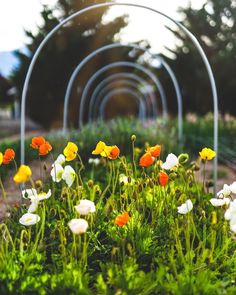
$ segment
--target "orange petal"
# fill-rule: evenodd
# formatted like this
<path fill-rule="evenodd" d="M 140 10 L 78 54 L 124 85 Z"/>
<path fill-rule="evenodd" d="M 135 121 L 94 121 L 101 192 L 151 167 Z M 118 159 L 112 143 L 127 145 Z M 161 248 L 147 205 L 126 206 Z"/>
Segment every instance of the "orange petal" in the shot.
<path fill-rule="evenodd" d="M 153 159 L 151 153 L 146 153 L 140 158 L 139 165 L 143 167 L 148 167 L 152 165 L 153 163 Z"/>

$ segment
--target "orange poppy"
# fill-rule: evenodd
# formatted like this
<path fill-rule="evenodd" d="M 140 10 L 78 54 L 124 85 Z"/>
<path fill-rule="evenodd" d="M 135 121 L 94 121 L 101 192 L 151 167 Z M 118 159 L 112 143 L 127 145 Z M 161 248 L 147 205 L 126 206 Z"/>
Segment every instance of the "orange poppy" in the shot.
<path fill-rule="evenodd" d="M 161 152 L 161 146 L 159 145 L 155 145 L 155 146 L 147 148 L 146 151 L 147 153 L 148 151 L 151 155 L 151 156 L 155 157 L 159 157 Z"/>
<path fill-rule="evenodd" d="M 159 175 L 159 182 L 160 186 L 166 186 L 168 183 L 168 179 L 169 179 L 168 175 L 164 172 L 160 172 Z"/>
<path fill-rule="evenodd" d="M 146 153 L 140 158 L 139 165 L 143 167 L 148 167 L 152 165 L 153 163 L 153 158 L 151 154 L 151 153 L 148 152 Z"/>
<path fill-rule="evenodd" d="M 47 155 L 52 149 L 52 147 L 50 143 L 46 141 L 44 144 L 40 145 L 39 150 L 39 155 L 42 156 Z"/>
<path fill-rule="evenodd" d="M 4 154 L 3 157 L 3 164 L 8 164 L 14 159 L 15 155 L 15 153 L 13 149 L 6 149 Z"/>
<path fill-rule="evenodd" d="M 32 140 L 32 144 L 31 142 L 30 146 L 35 149 L 39 149 L 41 145 L 45 144 L 46 141 L 44 137 L 40 136 L 38 137 L 33 137 Z"/>
<path fill-rule="evenodd" d="M 114 160 L 118 158 L 116 157 L 118 157 L 120 153 L 120 149 L 115 145 L 116 146 L 112 146 L 112 148 L 109 153 L 108 158 L 113 159 Z"/>
<path fill-rule="evenodd" d="M 128 213 L 127 212 L 123 212 L 123 213 L 117 216 L 114 221 L 116 225 L 120 226 L 121 227 L 127 224 L 129 220 L 129 218 L 130 218 Z"/>

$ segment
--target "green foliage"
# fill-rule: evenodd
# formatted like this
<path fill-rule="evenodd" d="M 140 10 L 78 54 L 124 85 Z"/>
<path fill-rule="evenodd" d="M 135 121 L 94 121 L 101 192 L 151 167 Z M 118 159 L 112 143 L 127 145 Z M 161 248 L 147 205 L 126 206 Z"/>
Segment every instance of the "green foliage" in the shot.
<path fill-rule="evenodd" d="M 113 21 L 107 24 L 102 23 L 102 18 L 108 8 L 104 8 L 91 11 L 70 22 L 53 37 L 43 50 L 38 59 L 36 64 L 30 81 L 29 90 L 27 101 L 27 111 L 31 118 L 40 123 L 47 128 L 57 121 L 59 121 L 62 116 L 64 97 L 68 81 L 74 69 L 82 59 L 95 49 L 103 45 L 112 43 L 115 34 L 119 33 L 120 29 L 126 25 L 124 18 L 117 18 Z M 22 93 L 22 88 L 31 59 L 37 48 L 44 38 L 61 20 L 78 11 L 86 7 L 96 3 L 107 2 L 102 0 L 91 0 L 87 1 L 79 0 L 61 0 L 52 8 L 45 6 L 42 7 L 41 16 L 43 20 L 43 24 L 38 27 L 39 31 L 35 33 L 29 31 L 25 32 L 29 40 L 27 47 L 29 53 L 16 52 L 16 56 L 19 58 L 20 66 L 13 72 L 12 79 L 14 83 L 17 87 L 18 93 Z M 82 88 L 96 68 L 99 68 L 110 59 L 110 55 L 105 53 L 101 58 L 94 58 L 92 62 L 92 68 L 87 66 L 78 77 L 79 85 Z M 77 92 L 78 84 L 75 84 L 74 91 L 71 101 L 71 105 L 78 104 L 78 96 Z M 75 120 L 79 108 L 72 107 L 70 113 L 71 121 Z M 120 50 L 111 53 L 113 57 L 120 56 Z"/>
<path fill-rule="evenodd" d="M 217 1 L 211 0 L 207 0 L 201 9 L 195 9 L 190 6 L 186 8 L 180 8 L 179 11 L 183 18 L 182 22 L 196 37 L 200 43 L 208 58 L 212 67 L 214 75 L 216 79 L 216 83 L 219 96 L 219 109 L 223 112 L 228 112 L 235 115 L 235 102 L 234 95 L 236 86 L 235 77 L 236 49 L 236 40 L 235 36 L 236 22 L 236 2 L 231 0 L 223 0 Z M 212 97 L 209 80 L 205 67 L 200 58 L 199 54 L 192 43 L 184 34 L 179 31 L 173 32 L 179 39 L 179 45 L 172 51 L 175 55 L 175 59 L 170 61 L 171 65 L 176 73 L 178 73 L 178 79 L 182 88 L 184 96 L 184 105 L 188 105 L 188 111 L 192 111 L 203 114 L 212 109 Z"/>
<path fill-rule="evenodd" d="M 0 225 L 0 294 L 105 294 L 109 295 L 162 294 L 233 294 L 235 286 L 236 248 L 228 222 L 224 218 L 225 207 L 214 208 L 208 201 L 213 197 L 201 183 L 195 181 L 195 170 L 186 153 L 182 162 L 171 171 L 167 171 L 170 180 L 166 186 L 160 186 L 159 181 L 160 164 L 156 161 L 152 167 L 143 169 L 137 165 L 138 157 L 134 162 L 123 156 L 113 161 L 106 158 L 101 161 L 99 166 L 89 165 L 76 160 L 66 164 L 74 167 L 78 178 L 70 188 L 64 181 L 56 183 L 47 180 L 38 191 L 51 189 L 53 194 L 50 198 L 40 201 L 36 212 L 40 217 L 40 222 L 28 227 L 19 224 L 19 218 L 28 210 L 30 201 L 26 199 L 20 208 L 12 208 L 10 217 L 6 218 Z M 74 218 L 85 218 L 89 225 L 87 232 L 80 235 L 74 235 L 67 224 Z M 96 212 L 80 216 L 74 206 L 84 199 L 95 201 Z M 126 129 L 130 123 L 118 121 L 116 127 L 110 124 L 110 131 L 113 135 L 108 144 L 117 144 L 115 131 Z M 184 215 L 178 214 L 177 207 L 184 203 L 189 198 L 193 203 L 192 211 Z M 125 226 L 119 226 L 114 222 L 117 216 L 126 210 L 130 217 Z M 139 140 L 139 134 L 145 139 L 146 133 L 132 133 L 126 138 L 126 145 L 133 146 L 129 140 L 132 134 L 136 135 L 135 147 Z M 92 149 L 94 148 L 98 140 L 106 138 L 97 138 L 101 128 L 97 125 L 97 137 Z M 125 182 L 119 180 L 122 174 L 127 175 L 129 180 Z M 156 136 L 154 132 L 149 142 L 156 141 Z M 140 130 L 141 122 L 132 127 Z M 79 154 L 83 154 L 85 146 L 80 147 Z M 140 146 L 142 155 L 146 149 Z M 54 148 L 54 159 L 58 155 Z M 91 129 L 91 139 L 95 137 Z M 79 169 L 84 166 L 87 172 Z M 152 124 L 149 128 L 154 129 Z"/>

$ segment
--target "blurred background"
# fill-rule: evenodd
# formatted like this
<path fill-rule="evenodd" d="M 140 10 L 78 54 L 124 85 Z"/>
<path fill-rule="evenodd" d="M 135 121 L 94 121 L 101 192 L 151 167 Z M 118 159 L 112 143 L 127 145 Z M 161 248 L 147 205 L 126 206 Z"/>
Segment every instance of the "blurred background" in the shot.
<path fill-rule="evenodd" d="M 36 64 L 30 83 L 26 111 L 33 129 L 39 126 L 47 129 L 61 127 L 64 97 L 67 84 L 72 72 L 82 59 L 97 48 L 115 42 L 136 43 L 143 47 L 150 48 L 151 53 L 163 56 L 175 73 L 179 83 L 184 103 L 184 113 L 196 113 L 200 115 L 204 115 L 213 109 L 209 80 L 204 66 L 197 51 L 191 42 L 173 23 L 154 13 L 146 10 L 133 7 L 118 6 L 110 8 L 97 9 L 87 13 L 71 21 L 54 36 L 43 50 Z M 43 39 L 62 19 L 87 6 L 105 1 L 61 0 L 27 0 L 17 1 L 9 0 L 0 2 L 0 116 L 2 125 L 4 120 L 11 119 L 17 120 L 20 115 L 20 103 L 23 84 L 30 61 L 35 51 Z M 215 76 L 219 97 L 219 108 L 221 113 L 235 115 L 236 109 L 235 93 L 236 87 L 235 73 L 236 45 L 236 1 L 232 0 L 213 1 L 209 0 L 176 1 L 130 0 L 125 2 L 147 5 L 168 15 L 184 24 L 197 38 L 202 46 L 210 62 Z M 176 115 L 177 107 L 174 90 L 166 73 L 147 58 L 140 52 L 129 54 L 130 48 L 119 49 L 108 50 L 95 58 L 82 69 L 76 80 L 70 100 L 69 113 L 69 120 L 70 126 L 76 127 L 79 111 L 79 103 L 81 92 L 89 78 L 96 70 L 109 63 L 121 60 L 140 62 L 152 69 L 159 78 L 165 89 L 168 101 L 168 110 L 172 115 Z M 117 115 L 137 115 L 137 110 L 132 100 L 118 94 L 107 104 L 106 117 L 111 118 Z"/>

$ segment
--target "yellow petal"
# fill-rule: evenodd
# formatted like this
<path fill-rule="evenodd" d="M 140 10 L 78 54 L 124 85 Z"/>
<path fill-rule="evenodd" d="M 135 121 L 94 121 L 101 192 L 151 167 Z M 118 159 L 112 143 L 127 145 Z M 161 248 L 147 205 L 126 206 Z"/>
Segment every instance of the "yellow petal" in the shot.
<path fill-rule="evenodd" d="M 2 164 L 3 160 L 3 155 L 0 151 L 0 166 Z"/>
<path fill-rule="evenodd" d="M 92 154 L 96 155 L 101 154 L 104 150 L 106 146 L 106 144 L 104 142 L 100 141 L 99 141 L 96 146 L 95 150 L 92 151 Z"/>

